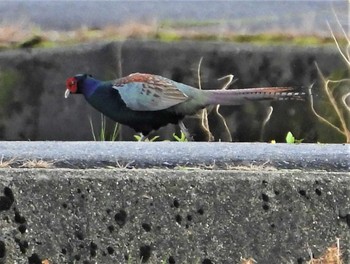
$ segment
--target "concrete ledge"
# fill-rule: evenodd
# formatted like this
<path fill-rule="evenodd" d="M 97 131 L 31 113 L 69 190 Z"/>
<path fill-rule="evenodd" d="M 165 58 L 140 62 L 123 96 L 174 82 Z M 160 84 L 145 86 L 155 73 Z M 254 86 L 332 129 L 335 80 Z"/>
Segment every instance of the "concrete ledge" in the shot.
<path fill-rule="evenodd" d="M 148 263 L 184 263 L 238 263 L 241 257 L 252 257 L 259 263 L 305 263 L 309 258 L 308 248 L 317 257 L 339 237 L 345 262 L 350 261 L 350 196 L 349 145 L 321 145 L 185 143 L 79 142 L 0 142 L 0 152 L 3 162 L 16 157 L 14 167 L 23 166 L 23 160 L 41 159 L 54 162 L 55 168 L 47 169 L 5 168 L 0 170 L 0 263 L 39 263 L 46 258 L 52 263 L 138 263 L 141 256 Z M 135 169 L 117 168 L 116 160 L 121 164 L 133 163 Z"/>
<path fill-rule="evenodd" d="M 160 167 L 171 168 L 177 166 L 200 167 L 204 165 L 215 165 L 219 168 L 224 169 L 228 166 L 247 166 L 258 165 L 271 166 L 281 169 L 299 169 L 341 171 L 350 171 L 350 146 L 346 144 L 279 144 L 257 143 L 200 143 L 190 142 L 186 143 L 174 142 L 51 142 L 20 142 L 0 142 L 0 154 L 5 160 L 12 159 L 19 161 L 34 159 L 41 159 L 54 162 L 56 167 L 77 168 L 92 168 L 110 166 L 124 165 L 128 164 L 133 167 L 139 168 Z"/>

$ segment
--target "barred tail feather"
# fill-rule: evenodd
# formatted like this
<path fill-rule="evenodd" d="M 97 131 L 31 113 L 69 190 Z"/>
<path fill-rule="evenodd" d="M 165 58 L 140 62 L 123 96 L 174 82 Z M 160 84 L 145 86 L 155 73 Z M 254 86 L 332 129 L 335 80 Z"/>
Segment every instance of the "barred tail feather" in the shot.
<path fill-rule="evenodd" d="M 243 89 L 221 90 L 206 90 L 208 100 L 208 104 L 212 104 L 214 105 L 218 104 L 223 105 L 239 105 L 245 102 L 250 101 L 273 100 L 305 100 L 308 95 L 306 87 L 266 87 L 262 88 L 251 88 Z"/>

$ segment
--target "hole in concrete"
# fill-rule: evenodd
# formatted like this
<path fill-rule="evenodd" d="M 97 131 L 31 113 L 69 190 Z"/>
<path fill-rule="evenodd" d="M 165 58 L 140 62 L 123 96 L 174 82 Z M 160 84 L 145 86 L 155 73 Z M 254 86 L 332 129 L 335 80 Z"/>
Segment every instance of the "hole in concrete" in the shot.
<path fill-rule="evenodd" d="M 179 200 L 175 198 L 173 202 L 173 206 L 176 208 L 179 208 L 180 205 Z"/>
<path fill-rule="evenodd" d="M 8 209 L 10 209 L 13 202 L 12 203 L 11 199 L 5 196 L 0 196 L 0 211 L 10 210 Z"/>
<path fill-rule="evenodd" d="M 62 206 L 65 210 L 68 206 L 67 203 L 63 203 Z"/>
<path fill-rule="evenodd" d="M 107 249 L 108 254 L 110 254 L 110 255 L 114 253 L 114 248 L 110 246 L 108 246 Z"/>
<path fill-rule="evenodd" d="M 198 214 L 203 215 L 204 213 L 204 209 L 203 208 L 199 208 L 197 211 Z"/>
<path fill-rule="evenodd" d="M 192 221 L 193 219 L 192 215 L 187 215 L 187 219 L 188 221 Z"/>
<path fill-rule="evenodd" d="M 97 251 L 98 247 L 97 244 L 96 244 L 93 242 L 91 242 L 90 245 L 90 255 L 91 257 L 95 257 L 97 255 Z"/>
<path fill-rule="evenodd" d="M 299 194 L 302 196 L 306 196 L 306 191 L 304 190 L 299 190 Z"/>
<path fill-rule="evenodd" d="M 323 195 L 322 194 L 322 191 L 320 189 L 316 188 L 315 191 L 315 193 L 319 196 Z"/>
<path fill-rule="evenodd" d="M 182 219 L 181 215 L 177 214 L 175 218 L 177 223 L 181 225 Z"/>
<path fill-rule="evenodd" d="M 24 255 L 27 251 L 27 249 L 29 245 L 27 241 L 21 241 L 20 239 L 16 238 L 15 241 L 18 245 L 20 249 L 20 250 Z"/>
<path fill-rule="evenodd" d="M 115 216 L 115 220 L 120 227 L 123 227 L 124 226 L 126 222 L 127 214 L 124 210 L 120 210 Z"/>
<path fill-rule="evenodd" d="M 264 181 L 263 179 L 262 184 L 265 188 L 268 184 L 269 183 L 265 180 Z"/>
<path fill-rule="evenodd" d="M 140 259 L 141 259 L 143 263 L 147 262 L 151 256 L 151 247 L 149 245 L 145 245 L 140 247 Z"/>
<path fill-rule="evenodd" d="M 152 202 L 151 201 L 149 205 L 151 206 L 154 206 L 154 203 Z"/>
<path fill-rule="evenodd" d="M 176 262 L 175 263 L 175 258 L 172 256 L 171 255 L 168 259 L 168 263 L 171 264 L 175 264 Z"/>
<path fill-rule="evenodd" d="M 204 259 L 202 262 L 202 264 L 212 264 L 213 262 L 209 259 Z"/>
<path fill-rule="evenodd" d="M 347 214 L 346 217 L 346 222 L 349 228 L 350 228 L 350 214 Z"/>
<path fill-rule="evenodd" d="M 15 222 L 20 224 L 24 224 L 26 221 L 25 217 L 21 216 L 19 212 L 17 211 L 19 210 L 15 210 Z"/>
<path fill-rule="evenodd" d="M 281 193 L 277 190 L 274 191 L 275 195 L 279 195 Z"/>
<path fill-rule="evenodd" d="M 5 187 L 4 190 L 4 195 L 9 198 L 12 203 L 15 201 L 14 195 L 12 191 L 9 187 Z"/>
<path fill-rule="evenodd" d="M 108 229 L 110 232 L 111 234 L 115 229 L 115 227 L 113 225 L 109 225 L 108 228 Z"/>
<path fill-rule="evenodd" d="M 83 240 L 84 238 L 84 236 L 82 232 L 80 231 L 75 231 L 75 235 L 79 240 Z"/>
<path fill-rule="evenodd" d="M 270 210 L 269 209 L 269 205 L 267 204 L 263 204 L 262 208 L 266 211 Z"/>
<path fill-rule="evenodd" d="M 19 232 L 20 230 L 20 233 L 24 234 L 22 233 L 25 233 L 27 228 L 25 224 L 21 224 L 18 228 Z"/>
<path fill-rule="evenodd" d="M 77 255 L 74 255 L 74 259 L 78 261 L 82 258 L 81 257 L 78 253 Z"/>
<path fill-rule="evenodd" d="M 270 226 L 271 228 L 275 228 L 275 224 L 272 223 Z"/>
<path fill-rule="evenodd" d="M 3 191 L 3 192 L 5 196 L 0 196 L 0 211 L 9 210 L 12 205 L 14 202 L 14 196 L 12 191 L 9 187 L 5 187 Z"/>
<path fill-rule="evenodd" d="M 142 226 L 143 229 L 147 232 L 151 231 L 151 226 L 147 223 L 143 223 Z"/>
<path fill-rule="evenodd" d="M 65 248 L 62 248 L 61 251 L 62 254 L 66 255 L 67 251 Z"/>
<path fill-rule="evenodd" d="M 269 196 L 266 194 L 264 193 L 263 192 L 261 196 L 263 201 L 265 202 L 269 202 Z"/>
<path fill-rule="evenodd" d="M 187 230 L 189 228 L 189 224 L 186 224 L 185 227 Z"/>
<path fill-rule="evenodd" d="M 5 257 L 6 251 L 5 243 L 2 241 L 0 241 L 0 259 Z"/>
<path fill-rule="evenodd" d="M 77 188 L 77 193 L 81 193 L 81 189 L 79 188 Z"/>
<path fill-rule="evenodd" d="M 126 254 L 125 253 L 124 258 L 127 262 L 129 260 L 129 256 L 130 255 Z"/>
<path fill-rule="evenodd" d="M 112 210 L 110 209 L 106 209 L 106 212 L 109 216 Z"/>
<path fill-rule="evenodd" d="M 41 264 L 42 262 L 38 255 L 35 253 L 33 254 L 29 257 L 28 258 L 28 264 Z"/>
<path fill-rule="evenodd" d="M 297 259 L 297 264 L 301 264 L 304 263 L 304 259 L 301 257 Z"/>

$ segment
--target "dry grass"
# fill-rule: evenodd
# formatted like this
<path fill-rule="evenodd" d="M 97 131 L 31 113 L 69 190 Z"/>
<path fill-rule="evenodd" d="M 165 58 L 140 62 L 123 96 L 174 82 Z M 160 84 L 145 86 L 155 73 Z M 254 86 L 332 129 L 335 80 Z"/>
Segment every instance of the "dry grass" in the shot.
<path fill-rule="evenodd" d="M 24 162 L 23 163 L 20 167 L 25 168 L 52 168 L 54 167 L 54 163 L 49 161 L 45 161 L 40 159 L 39 160 L 35 159 L 31 160 L 28 160 Z"/>
<path fill-rule="evenodd" d="M 0 159 L 0 168 L 11 168 L 11 165 L 14 164 L 15 160 L 14 158 L 10 159 L 5 161 L 4 158 L 3 154 Z"/>
<path fill-rule="evenodd" d="M 124 40 L 129 38 L 146 39 L 158 39 L 164 41 L 171 41 L 191 39 L 200 40 L 234 41 L 239 42 L 250 42 L 262 44 L 266 44 L 277 43 L 277 44 L 290 43 L 305 45 L 316 44 L 332 43 L 332 38 L 328 37 L 314 36 L 303 36 L 292 33 L 287 34 L 284 32 L 268 32 L 263 34 L 247 35 L 238 35 L 234 32 L 228 30 L 219 34 L 214 31 L 207 31 L 204 24 L 201 30 L 195 29 L 184 22 L 182 26 L 172 25 L 164 26 L 160 23 L 152 22 L 147 23 L 135 22 L 131 22 L 119 25 L 107 26 L 101 29 L 92 29 L 87 27 L 83 27 L 68 31 L 48 30 L 43 30 L 36 26 L 25 21 L 20 21 L 15 24 L 10 24 L 4 23 L 0 24 L 0 48 L 9 48 L 39 46 L 49 47 L 59 45 L 100 40 Z M 340 41 L 344 42 L 342 38 Z"/>
<path fill-rule="evenodd" d="M 350 125 L 349 121 L 350 107 L 348 101 L 350 97 L 349 84 L 350 86 L 350 78 L 335 79 L 326 78 L 316 64 L 318 70 L 322 80 L 323 84 L 324 92 L 329 102 L 334 114 L 338 118 L 339 125 L 334 124 L 330 116 L 325 116 L 320 114 L 319 110 L 315 109 L 312 95 L 310 94 L 310 99 L 311 107 L 312 111 L 318 119 L 343 135 L 346 143 L 350 143 Z M 344 37 L 346 40 L 346 44 L 342 46 L 337 38 L 334 34 L 331 28 L 330 29 L 331 34 L 334 42 L 338 50 L 346 65 L 348 72 L 348 77 L 350 73 L 350 38 L 348 38 L 346 33 L 340 24 L 338 19 L 339 25 L 343 32 Z M 335 94 L 341 92 L 343 89 L 343 94 L 336 96 Z"/>
<path fill-rule="evenodd" d="M 252 258 L 247 258 L 249 259 L 242 258 L 240 264 L 253 264 L 258 263 Z"/>
<path fill-rule="evenodd" d="M 341 256 L 340 245 L 340 241 L 338 238 L 336 244 L 326 249 L 326 251 L 318 258 L 313 258 L 311 250 L 309 250 L 311 260 L 306 263 L 309 264 L 343 264 L 343 262 Z"/>

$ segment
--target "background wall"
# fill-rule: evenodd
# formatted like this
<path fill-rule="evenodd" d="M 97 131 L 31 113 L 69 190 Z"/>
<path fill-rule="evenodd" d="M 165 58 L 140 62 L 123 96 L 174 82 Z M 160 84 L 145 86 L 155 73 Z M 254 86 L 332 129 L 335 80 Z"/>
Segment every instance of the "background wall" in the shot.
<path fill-rule="evenodd" d="M 87 104 L 82 96 L 72 96 L 65 100 L 64 95 L 66 78 L 79 73 L 89 73 L 100 79 L 112 79 L 135 72 L 145 72 L 157 74 L 194 86 L 198 86 L 197 71 L 200 58 L 203 57 L 201 72 L 201 81 L 203 89 L 222 87 L 223 83 L 216 80 L 228 74 L 234 74 L 236 81 L 230 88 L 289 85 L 308 86 L 315 82 L 313 90 L 316 102 L 322 100 L 322 88 L 315 64 L 317 63 L 325 76 L 346 70 L 339 54 L 334 47 L 259 46 L 212 42 L 177 42 L 169 43 L 149 41 L 129 41 L 121 42 L 104 42 L 49 49 L 25 49 L 0 52 L 0 140 L 92 140 L 92 134 L 88 117 L 93 119 L 94 127 L 98 130 L 101 118 L 99 114 Z M 270 103 L 254 103 L 236 107 L 223 107 L 219 110 L 224 115 L 234 141 L 267 141 L 273 139 L 283 141 L 287 132 L 291 130 L 296 137 L 303 138 L 307 142 L 324 141 L 320 132 L 320 125 L 327 134 L 327 141 L 339 142 L 339 135 L 323 125 L 312 115 L 309 102 L 272 102 L 274 109 L 272 116 L 263 133 L 261 127 Z M 229 136 L 222 129 L 217 117 L 209 116 L 209 123 L 216 140 L 228 140 Z M 206 140 L 199 130 L 196 119 L 190 118 L 185 121 L 197 140 Z M 123 127 L 119 137 L 124 140 L 133 140 L 134 131 Z M 170 138 L 175 128 L 171 125 L 155 134 L 162 135 L 161 139 Z"/>

